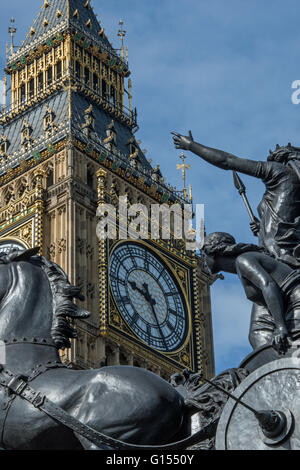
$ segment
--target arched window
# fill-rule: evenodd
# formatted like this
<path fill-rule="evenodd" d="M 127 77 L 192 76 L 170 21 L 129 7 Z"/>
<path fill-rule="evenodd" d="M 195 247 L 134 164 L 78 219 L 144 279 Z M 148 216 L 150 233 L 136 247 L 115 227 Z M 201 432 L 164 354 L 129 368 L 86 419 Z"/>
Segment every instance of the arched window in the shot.
<path fill-rule="evenodd" d="M 98 77 L 96 73 L 94 73 L 93 76 L 93 87 L 94 91 L 98 93 L 99 91 L 99 84 Z"/>
<path fill-rule="evenodd" d="M 47 84 L 50 85 L 52 84 L 53 78 L 53 71 L 51 66 L 47 71 Z"/>
<path fill-rule="evenodd" d="M 54 184 L 54 180 L 53 169 L 49 169 L 49 171 L 47 173 L 47 188 L 53 185 Z"/>
<path fill-rule="evenodd" d="M 87 169 L 87 184 L 92 190 L 94 186 L 94 172 L 92 167 L 90 166 L 88 166 Z"/>
<path fill-rule="evenodd" d="M 24 82 L 21 86 L 20 91 L 20 99 L 21 103 L 25 101 L 26 95 L 26 88 Z"/>
<path fill-rule="evenodd" d="M 102 97 L 105 99 L 107 99 L 107 84 L 105 80 L 102 80 Z"/>
<path fill-rule="evenodd" d="M 56 65 L 56 79 L 60 79 L 62 75 L 62 61 L 59 61 Z"/>
<path fill-rule="evenodd" d="M 77 61 L 76 60 L 75 67 L 75 72 L 76 78 L 80 79 L 81 77 L 81 66 L 79 62 Z"/>
<path fill-rule="evenodd" d="M 90 72 L 89 68 L 85 67 L 84 72 L 84 78 L 85 84 L 89 86 L 90 84 Z"/>
<path fill-rule="evenodd" d="M 34 78 L 32 78 L 29 82 L 29 97 L 32 98 L 33 98 L 34 94 Z"/>
<path fill-rule="evenodd" d="M 110 101 L 110 103 L 114 106 L 115 106 L 116 98 L 116 91 L 114 87 L 112 86 L 111 85 Z"/>
<path fill-rule="evenodd" d="M 44 79 L 43 72 L 42 72 L 38 75 L 37 82 L 38 91 L 42 91 L 44 86 Z"/>

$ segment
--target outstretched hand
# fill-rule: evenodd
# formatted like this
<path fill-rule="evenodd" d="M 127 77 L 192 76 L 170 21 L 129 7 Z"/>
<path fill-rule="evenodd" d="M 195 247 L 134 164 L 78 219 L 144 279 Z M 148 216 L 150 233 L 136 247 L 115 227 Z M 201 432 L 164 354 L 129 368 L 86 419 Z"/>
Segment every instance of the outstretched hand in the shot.
<path fill-rule="evenodd" d="M 191 130 L 190 132 L 189 130 L 189 134 L 188 136 L 184 136 L 180 134 L 173 132 L 170 133 L 173 134 L 174 137 L 173 138 L 174 144 L 177 149 L 190 150 L 191 148 L 191 146 L 194 141 Z"/>

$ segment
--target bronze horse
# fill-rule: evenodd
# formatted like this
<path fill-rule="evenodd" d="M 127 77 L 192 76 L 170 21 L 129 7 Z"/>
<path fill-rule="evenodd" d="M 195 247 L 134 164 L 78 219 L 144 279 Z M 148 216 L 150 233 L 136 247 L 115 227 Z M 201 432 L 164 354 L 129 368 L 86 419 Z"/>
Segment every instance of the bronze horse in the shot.
<path fill-rule="evenodd" d="M 72 326 L 72 318 L 87 318 L 90 314 L 73 303 L 74 297 L 83 300 L 79 290 L 70 284 L 66 275 L 57 265 L 37 255 L 38 249 L 21 252 L 14 252 L 8 255 L 0 254 L 0 336 L 6 356 L 5 368 L 15 374 L 22 374 L 28 378 L 30 386 L 41 393 L 78 421 L 101 433 L 131 444 L 159 446 L 186 438 L 189 434 L 190 413 L 185 409 L 184 399 L 170 384 L 151 372 L 138 368 L 122 366 L 106 367 L 99 370 L 75 370 L 65 367 L 62 363 L 58 352 L 60 348 L 70 347 L 70 338 L 76 337 L 76 331 Z M 6 450 L 75 449 L 106 449 L 111 447 L 97 446 L 91 442 L 4 387 L 0 385 L 0 446 Z"/>

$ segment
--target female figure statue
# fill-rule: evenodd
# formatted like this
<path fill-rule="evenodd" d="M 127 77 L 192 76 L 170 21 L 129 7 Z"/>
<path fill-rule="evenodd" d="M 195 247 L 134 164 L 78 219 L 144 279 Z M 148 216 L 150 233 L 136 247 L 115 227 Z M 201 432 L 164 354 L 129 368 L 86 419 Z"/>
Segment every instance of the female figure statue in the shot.
<path fill-rule="evenodd" d="M 253 232 L 259 239 L 259 245 L 265 249 L 270 255 L 294 268 L 300 268 L 300 148 L 294 147 L 289 144 L 284 147 L 277 146 L 275 152 L 271 151 L 267 161 L 258 161 L 240 158 L 223 151 L 207 147 L 194 141 L 191 131 L 187 137 L 173 132 L 175 148 L 189 150 L 216 167 L 226 170 L 233 170 L 261 179 L 265 185 L 266 189 L 261 202 L 258 207 L 260 219 L 250 224 Z M 264 305 L 253 304 L 251 326 L 249 337 L 250 342 L 254 350 L 266 344 L 274 328 L 273 320 Z"/>
<path fill-rule="evenodd" d="M 268 342 L 273 344 L 279 353 L 285 353 L 288 347 L 288 335 L 295 341 L 300 335 L 300 271 L 293 269 L 286 264 L 269 256 L 260 247 L 249 244 L 237 244 L 231 235 L 223 232 L 215 232 L 206 237 L 203 249 L 208 267 L 213 274 L 223 271 L 239 275 L 246 295 L 249 300 L 263 306 L 270 314 L 274 323 L 274 332 L 269 332 Z"/>

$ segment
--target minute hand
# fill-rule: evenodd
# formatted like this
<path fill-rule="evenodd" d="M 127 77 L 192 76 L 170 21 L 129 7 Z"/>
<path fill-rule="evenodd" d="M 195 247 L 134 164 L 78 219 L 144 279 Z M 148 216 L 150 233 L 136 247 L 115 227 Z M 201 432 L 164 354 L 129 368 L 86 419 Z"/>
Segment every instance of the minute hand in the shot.
<path fill-rule="evenodd" d="M 154 306 L 156 303 L 155 299 L 152 299 L 151 295 L 150 295 L 148 286 L 145 282 L 143 285 L 143 286 L 146 296 L 145 294 L 146 301 L 147 299 L 151 307 L 152 312 L 156 321 L 164 346 L 167 351 L 169 350 L 167 345 L 159 323 L 158 318 L 155 311 Z"/>

